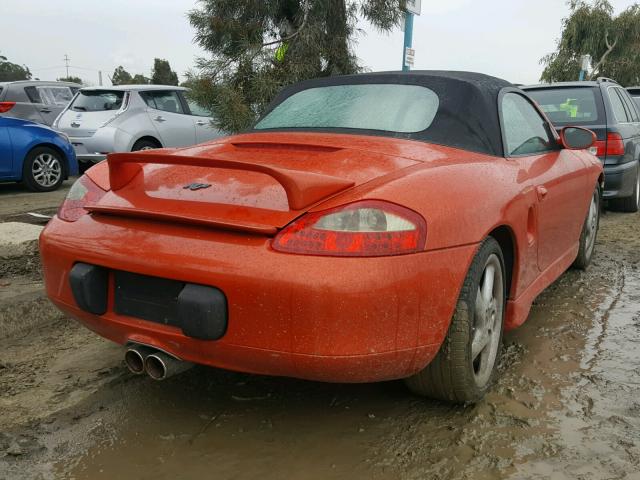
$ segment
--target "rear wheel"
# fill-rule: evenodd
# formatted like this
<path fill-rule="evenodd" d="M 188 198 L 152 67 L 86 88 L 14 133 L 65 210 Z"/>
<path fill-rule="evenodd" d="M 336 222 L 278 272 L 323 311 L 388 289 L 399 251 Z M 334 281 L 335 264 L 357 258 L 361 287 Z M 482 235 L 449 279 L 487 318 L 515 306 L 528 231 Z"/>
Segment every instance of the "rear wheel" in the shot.
<path fill-rule="evenodd" d="M 502 251 L 497 241 L 489 236 L 482 244 L 472 263 L 465 279 L 447 335 L 434 360 L 421 371 L 404 381 L 414 393 L 438 399 L 459 403 L 478 401 L 486 394 L 494 379 L 501 349 L 506 294 L 505 271 Z"/>
<path fill-rule="evenodd" d="M 601 198 L 600 187 L 596 186 L 592 196 L 587 216 L 584 223 L 579 242 L 579 250 L 578 255 L 572 267 L 584 270 L 590 264 L 595 248 L 596 239 L 599 227 L 600 214 L 601 210 Z"/>
<path fill-rule="evenodd" d="M 640 208 L 640 163 L 639 165 L 636 174 L 634 190 L 632 195 L 628 197 L 613 200 L 612 205 L 615 209 L 620 211 L 629 213 L 633 213 L 637 212 Z"/>
<path fill-rule="evenodd" d="M 58 189 L 64 180 L 64 160 L 62 155 L 57 151 L 48 147 L 37 147 L 30 152 L 25 159 L 23 166 L 23 171 L 22 180 L 29 190 L 40 192 L 46 192 Z"/>
<path fill-rule="evenodd" d="M 140 151 L 161 148 L 160 144 L 154 140 L 150 139 L 141 139 L 136 141 L 132 148 L 132 151 Z"/>

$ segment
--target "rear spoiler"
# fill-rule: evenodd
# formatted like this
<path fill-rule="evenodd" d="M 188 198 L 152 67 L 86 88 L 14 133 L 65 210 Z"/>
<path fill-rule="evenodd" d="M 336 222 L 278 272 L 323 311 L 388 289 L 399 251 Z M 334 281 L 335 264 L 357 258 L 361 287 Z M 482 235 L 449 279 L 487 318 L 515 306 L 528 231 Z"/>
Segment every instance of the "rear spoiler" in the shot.
<path fill-rule="evenodd" d="M 142 152 L 109 154 L 107 158 L 110 184 L 112 191 L 121 189 L 131 182 L 136 176 L 142 172 L 142 164 L 152 164 L 175 165 L 214 168 L 249 171 L 263 173 L 275 179 L 285 190 L 290 210 L 301 210 L 327 197 L 354 186 L 355 182 L 336 177 L 297 170 L 293 170 L 269 165 L 216 158 L 192 156 L 183 156 L 173 153 L 148 151 Z"/>

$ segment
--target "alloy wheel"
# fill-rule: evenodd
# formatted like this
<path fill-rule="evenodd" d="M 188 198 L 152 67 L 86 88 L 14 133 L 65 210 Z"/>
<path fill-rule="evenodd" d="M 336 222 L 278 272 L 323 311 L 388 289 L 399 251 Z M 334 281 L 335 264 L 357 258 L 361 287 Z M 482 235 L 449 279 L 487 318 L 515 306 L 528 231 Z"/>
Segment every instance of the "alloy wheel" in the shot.
<path fill-rule="evenodd" d="M 585 242 L 585 252 L 589 258 L 594 248 L 598 225 L 599 211 L 599 197 L 597 191 L 595 191 L 592 197 L 586 221 Z"/>
<path fill-rule="evenodd" d="M 478 287 L 475 304 L 474 326 L 472 330 L 471 349 L 471 357 L 475 382 L 481 388 L 485 386 L 490 379 L 496 360 L 501 336 L 504 302 L 504 281 L 501 261 L 495 253 L 487 258 L 481 280 Z"/>
<path fill-rule="evenodd" d="M 34 160 L 32 166 L 32 172 L 33 178 L 38 185 L 45 188 L 49 188 L 55 186 L 59 181 L 62 175 L 62 166 L 60 160 L 54 155 L 50 153 L 40 153 Z"/>

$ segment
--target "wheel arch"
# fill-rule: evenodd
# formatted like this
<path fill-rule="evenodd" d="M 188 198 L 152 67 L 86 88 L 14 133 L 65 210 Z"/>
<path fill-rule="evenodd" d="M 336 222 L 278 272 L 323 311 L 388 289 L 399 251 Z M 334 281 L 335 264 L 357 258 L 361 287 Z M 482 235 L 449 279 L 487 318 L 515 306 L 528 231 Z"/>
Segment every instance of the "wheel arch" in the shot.
<path fill-rule="evenodd" d="M 514 283 L 514 279 L 516 275 L 517 242 L 513 231 L 508 225 L 501 225 L 494 228 L 487 236 L 495 239 L 498 243 L 504 256 L 507 290 L 507 299 L 512 297 L 512 288 Z"/>
<path fill-rule="evenodd" d="M 150 141 L 155 143 L 160 147 L 158 148 L 163 148 L 163 145 L 161 141 L 156 137 L 152 135 L 144 135 L 140 137 L 135 139 L 132 143 L 129 150 L 131 151 L 137 142 L 144 140 Z"/>

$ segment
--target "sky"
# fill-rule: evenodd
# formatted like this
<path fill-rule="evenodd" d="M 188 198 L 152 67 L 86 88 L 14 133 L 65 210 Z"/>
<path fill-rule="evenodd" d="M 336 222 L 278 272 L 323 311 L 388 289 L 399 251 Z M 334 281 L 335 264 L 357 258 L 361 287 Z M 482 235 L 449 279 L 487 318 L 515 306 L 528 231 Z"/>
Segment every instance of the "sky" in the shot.
<path fill-rule="evenodd" d="M 194 32 L 186 17 L 186 12 L 197 6 L 197 0 L 0 0 L 0 53 L 15 63 L 27 65 L 36 78 L 49 80 L 66 75 L 64 57 L 68 55 L 70 62 L 69 74 L 80 77 L 90 84 L 98 85 L 98 71 L 102 70 L 105 85 L 110 85 L 108 77 L 119 64 L 132 74 L 139 73 L 149 76 L 155 57 L 166 58 L 181 77 L 194 65 L 194 59 L 205 54 L 193 42 Z M 542 70 L 539 59 L 553 50 L 560 35 L 562 18 L 568 14 L 567 0 L 422 0 L 422 14 L 415 19 L 413 45 L 416 51 L 415 68 L 476 71 L 503 78 L 514 83 L 534 83 L 538 81 Z M 362 65 L 372 71 L 400 69 L 402 60 L 403 34 L 401 30 L 383 34 L 365 22 L 360 22 L 355 50 Z M 617 13 L 633 4 L 635 0 L 610 0 Z"/>

